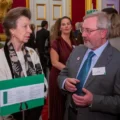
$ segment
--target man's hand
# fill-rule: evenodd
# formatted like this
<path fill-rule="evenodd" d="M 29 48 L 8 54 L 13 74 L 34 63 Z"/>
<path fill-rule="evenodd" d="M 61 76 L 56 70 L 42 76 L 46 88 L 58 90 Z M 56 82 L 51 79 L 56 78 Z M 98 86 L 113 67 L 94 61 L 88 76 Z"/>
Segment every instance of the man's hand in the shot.
<path fill-rule="evenodd" d="M 74 78 L 67 78 L 65 82 L 65 86 L 64 84 L 65 89 L 69 91 L 70 92 L 75 92 L 77 89 L 75 85 L 79 82 L 80 82 L 80 81 Z"/>
<path fill-rule="evenodd" d="M 83 96 L 81 96 L 74 94 L 72 96 L 74 103 L 79 106 L 90 106 L 88 105 L 92 104 L 93 98 L 93 94 L 89 91 L 87 89 L 83 88 L 82 91 L 86 94 Z"/>

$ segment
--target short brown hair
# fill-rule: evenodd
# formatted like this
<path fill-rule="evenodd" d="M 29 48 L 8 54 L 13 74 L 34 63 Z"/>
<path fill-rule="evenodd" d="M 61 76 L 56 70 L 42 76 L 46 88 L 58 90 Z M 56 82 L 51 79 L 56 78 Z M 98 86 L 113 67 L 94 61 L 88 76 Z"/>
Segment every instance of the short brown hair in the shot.
<path fill-rule="evenodd" d="M 31 19 L 31 13 L 29 9 L 24 7 L 17 7 L 15 8 L 14 8 L 9 11 L 8 12 L 5 17 L 3 21 L 3 26 L 5 33 L 6 34 L 8 39 L 10 39 L 11 35 L 10 30 L 12 28 L 16 28 L 16 21 L 22 16 L 24 16 L 30 19 Z"/>

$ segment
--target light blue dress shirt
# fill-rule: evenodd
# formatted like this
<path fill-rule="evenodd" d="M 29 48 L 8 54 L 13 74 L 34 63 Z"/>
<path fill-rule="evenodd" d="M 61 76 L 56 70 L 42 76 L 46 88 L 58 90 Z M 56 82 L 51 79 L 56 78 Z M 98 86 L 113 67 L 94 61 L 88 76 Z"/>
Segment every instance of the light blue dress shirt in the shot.
<path fill-rule="evenodd" d="M 103 51 L 106 47 L 108 45 L 108 41 L 105 42 L 107 43 L 105 43 L 101 46 L 95 50 L 94 51 L 90 49 L 87 50 L 85 54 L 79 69 L 76 77 L 77 79 L 78 74 L 82 67 L 84 63 L 88 56 L 89 52 L 93 51 L 95 54 L 92 58 L 91 64 L 88 74 L 84 83 L 85 86 L 85 84 L 92 69 L 95 65 L 96 63 Z"/>
<path fill-rule="evenodd" d="M 85 81 L 84 84 L 84 86 L 90 73 L 92 69 L 95 65 L 96 63 L 103 51 L 105 49 L 109 42 L 108 43 L 108 39 L 104 44 L 95 50 L 94 51 L 90 49 L 87 50 L 85 54 L 81 64 L 80 65 L 76 78 L 77 78 L 78 74 L 82 67 L 84 63 L 87 58 L 90 51 L 93 51 L 95 54 L 92 59 L 91 65 L 87 76 Z M 62 85 L 63 90 L 64 88 L 64 86 L 66 79 L 65 79 Z M 103 66 L 102 65 L 102 67 L 103 67 Z"/>

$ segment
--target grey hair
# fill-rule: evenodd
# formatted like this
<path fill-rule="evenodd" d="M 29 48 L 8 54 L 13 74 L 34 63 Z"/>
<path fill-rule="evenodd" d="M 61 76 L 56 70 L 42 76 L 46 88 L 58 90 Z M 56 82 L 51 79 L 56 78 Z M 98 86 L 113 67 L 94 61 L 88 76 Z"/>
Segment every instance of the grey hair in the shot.
<path fill-rule="evenodd" d="M 108 33 L 107 31 L 107 37 L 106 35 L 107 39 L 109 35 L 109 31 L 111 27 L 111 22 L 108 16 L 105 12 L 101 12 L 97 11 L 93 13 L 85 16 L 84 15 L 83 20 L 84 20 L 91 17 L 97 17 L 97 26 L 96 27 L 100 29 L 107 29 Z"/>
<path fill-rule="evenodd" d="M 81 25 L 80 22 L 76 22 L 75 25 L 76 30 L 79 30 Z"/>

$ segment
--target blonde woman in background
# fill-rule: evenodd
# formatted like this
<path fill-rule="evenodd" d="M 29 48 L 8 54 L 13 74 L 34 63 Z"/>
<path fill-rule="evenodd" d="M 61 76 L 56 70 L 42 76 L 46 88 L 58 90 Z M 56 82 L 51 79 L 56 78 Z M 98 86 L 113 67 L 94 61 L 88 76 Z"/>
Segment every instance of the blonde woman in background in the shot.
<path fill-rule="evenodd" d="M 112 24 L 111 23 L 110 35 L 109 36 L 110 40 L 109 40 L 111 45 L 120 51 L 120 15 L 118 14 L 114 14 L 116 13 L 110 15 L 111 22 Z"/>
<path fill-rule="evenodd" d="M 111 45 L 116 48 L 116 49 L 120 51 L 120 16 L 117 11 L 116 9 L 112 8 L 104 8 L 102 11 L 106 13 L 109 17 L 109 18 L 111 21 L 111 28 L 109 32 L 110 32 L 109 36 L 108 37 L 109 40 Z"/>

